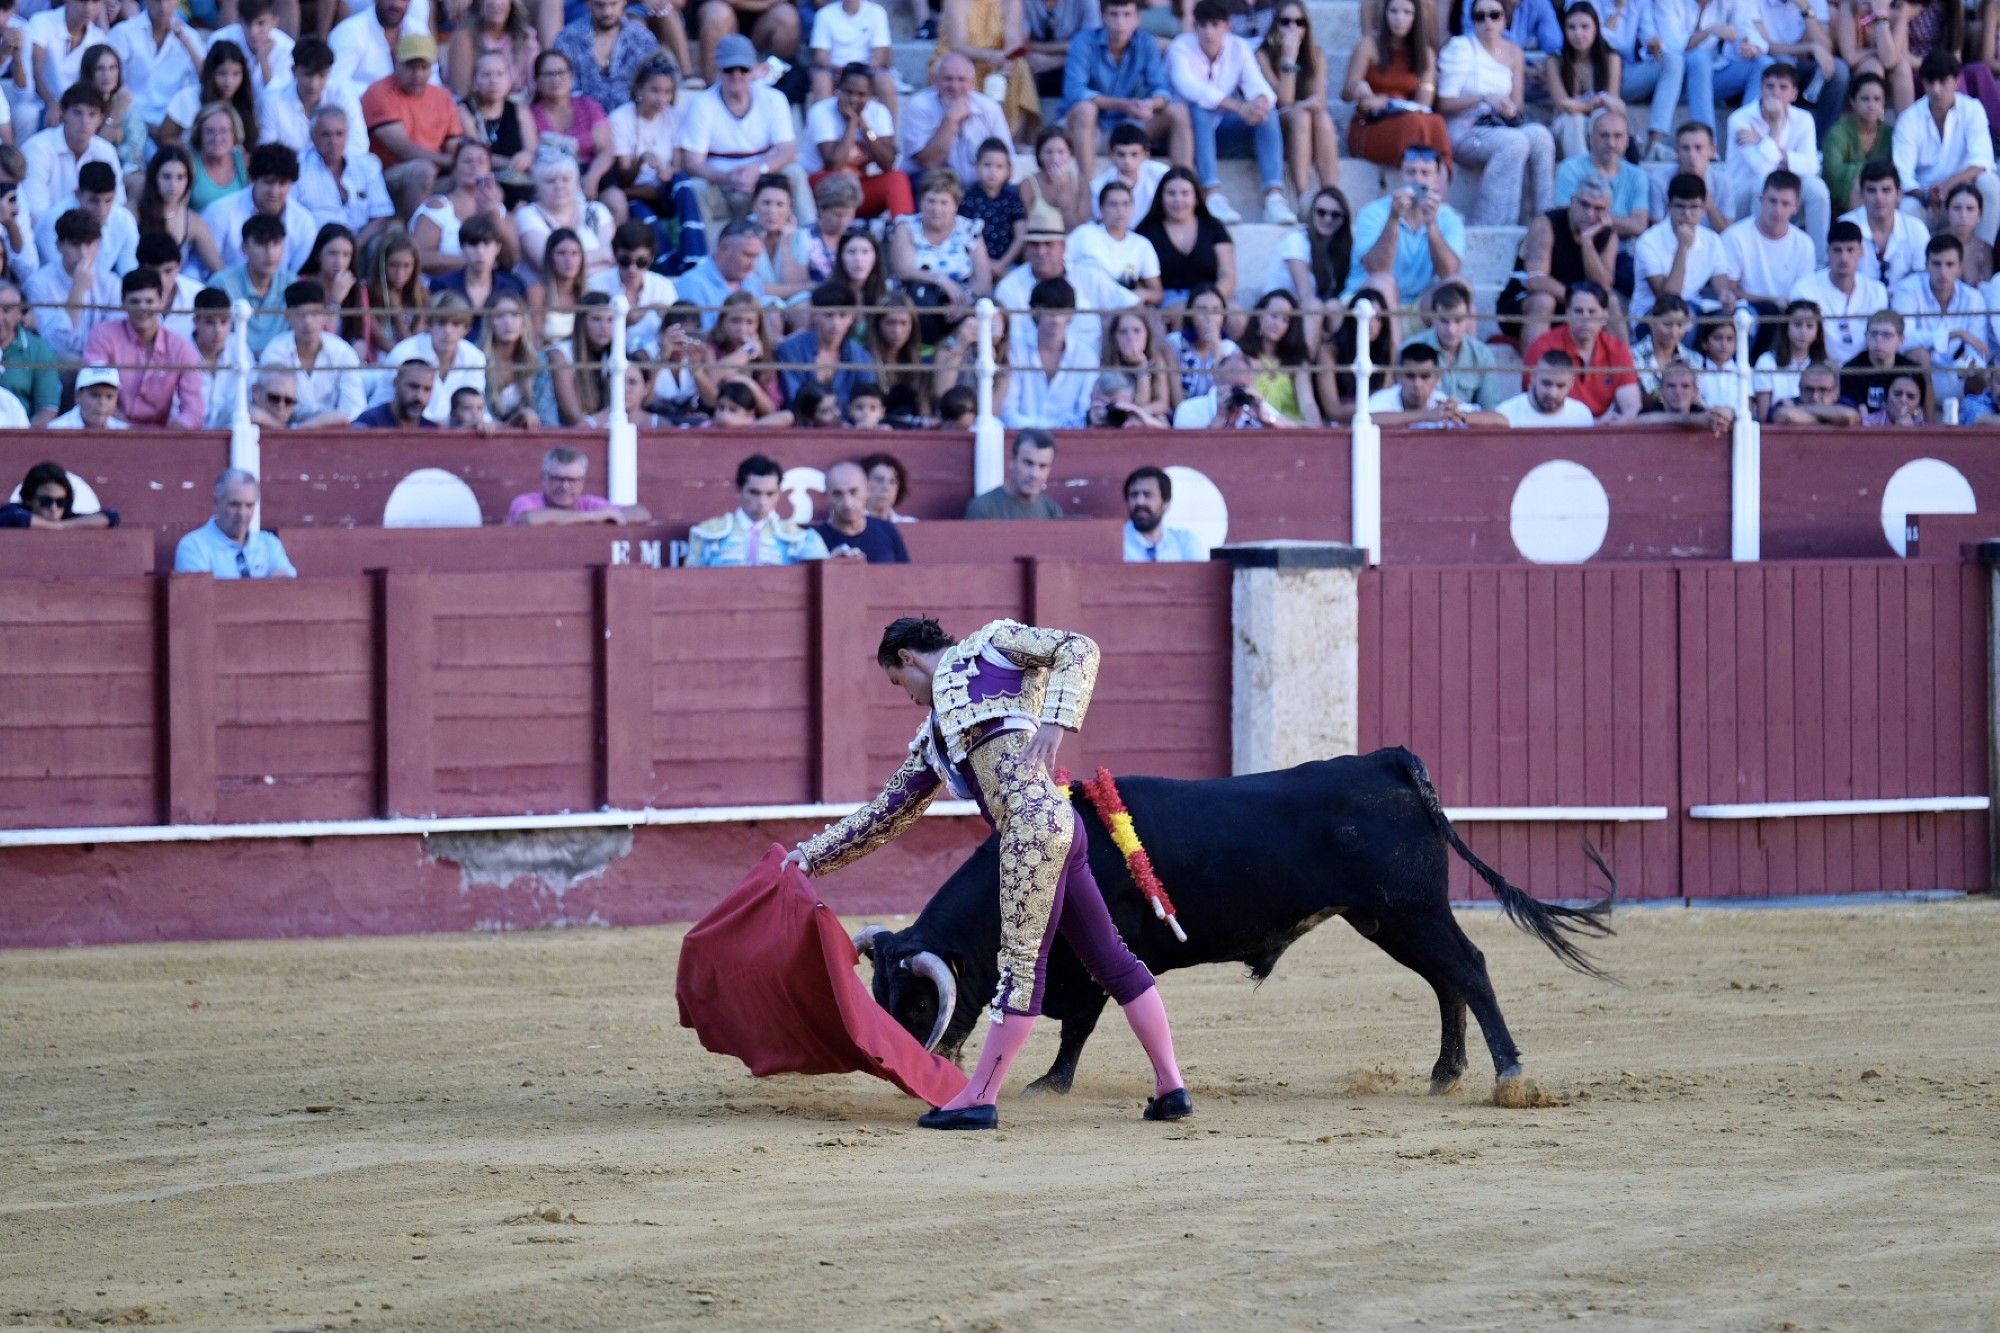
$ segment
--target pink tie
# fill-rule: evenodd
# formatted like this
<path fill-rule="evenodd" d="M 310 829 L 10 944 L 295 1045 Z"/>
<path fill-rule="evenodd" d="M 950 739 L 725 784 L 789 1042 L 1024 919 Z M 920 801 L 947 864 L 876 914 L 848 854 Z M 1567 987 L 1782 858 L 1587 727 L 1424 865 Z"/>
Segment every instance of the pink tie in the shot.
<path fill-rule="evenodd" d="M 753 524 L 748 538 L 746 564 L 750 566 L 756 566 L 759 562 L 761 531 L 761 524 Z"/>

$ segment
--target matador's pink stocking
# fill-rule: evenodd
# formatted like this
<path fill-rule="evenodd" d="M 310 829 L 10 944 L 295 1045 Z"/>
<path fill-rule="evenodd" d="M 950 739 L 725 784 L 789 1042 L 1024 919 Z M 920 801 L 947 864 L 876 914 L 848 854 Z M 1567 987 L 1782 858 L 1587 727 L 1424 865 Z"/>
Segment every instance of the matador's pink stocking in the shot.
<path fill-rule="evenodd" d="M 1013 1062 L 1027 1041 L 1035 1025 L 1035 1017 L 1009 1013 L 1003 1022 L 990 1023 L 975 1071 L 963 1090 L 941 1109 L 958 1110 L 977 1105 L 990 1105 L 995 1103 Z"/>
<path fill-rule="evenodd" d="M 1156 1096 L 1162 1096 L 1185 1085 L 1177 1065 L 1170 1026 L 1165 1006 L 1155 985 L 1121 1007 L 1129 1023 L 1144 1048 L 1154 1069 L 1156 1084 Z"/>

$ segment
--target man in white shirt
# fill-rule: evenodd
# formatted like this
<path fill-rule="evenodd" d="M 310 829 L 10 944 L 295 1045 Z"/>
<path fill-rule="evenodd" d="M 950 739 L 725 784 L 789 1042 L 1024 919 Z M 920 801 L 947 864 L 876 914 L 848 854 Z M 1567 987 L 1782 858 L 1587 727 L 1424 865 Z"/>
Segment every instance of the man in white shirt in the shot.
<path fill-rule="evenodd" d="M 95 261 L 102 232 L 95 218 L 78 208 L 58 215 L 54 230 L 56 245 L 50 260 L 28 277 L 22 288 L 27 303 L 36 309 L 39 334 L 61 358 L 72 364 L 80 360 L 85 342 L 93 329 L 122 307 L 121 282 L 98 269 Z"/>
<path fill-rule="evenodd" d="M 283 266 L 287 272 L 299 272 L 311 250 L 320 223 L 313 213 L 290 195 L 300 173 L 298 156 L 287 146 L 268 142 L 253 150 L 248 161 L 251 189 L 233 191 L 210 204 L 201 214 L 217 246 L 224 268 L 244 262 L 242 224 L 253 214 L 262 214 L 280 219 L 287 235 Z"/>
<path fill-rule="evenodd" d="M 1720 236 L 1702 224 L 1707 210 L 1707 190 L 1701 178 L 1685 174 L 1674 177 L 1668 188 L 1667 217 L 1640 235 L 1635 248 L 1635 286 L 1630 308 L 1632 319 L 1644 319 L 1660 296 L 1671 294 L 1705 309 L 1716 309 L 1718 301 L 1704 295 L 1716 273 L 1727 274 L 1729 266 Z"/>
<path fill-rule="evenodd" d="M 335 89 L 331 76 L 334 58 L 331 50 L 319 37 L 302 38 L 294 52 L 290 79 L 265 88 L 258 102 L 260 142 L 284 143 L 303 157 L 311 144 L 311 118 L 324 106 L 340 106 L 348 114 L 348 137 L 355 154 L 370 156 L 365 119 L 361 111 L 359 98 L 343 85 Z"/>
<path fill-rule="evenodd" d="M 1096 264 L 1067 265 L 1067 242 L 1059 209 L 1040 201 L 1028 216 L 1022 263 L 997 283 L 992 296 L 1000 310 L 1027 311 L 1039 284 L 1050 279 L 1065 278 L 1073 291 L 1074 305 L 1086 318 L 1073 321 L 1068 336 L 1095 356 L 1101 345 L 1102 320 L 1094 316 L 1138 305 L 1137 294 L 1121 286 Z M 1018 312 L 1010 318 L 1009 347 L 1032 345 L 1035 335 L 1031 316 Z"/>
<path fill-rule="evenodd" d="M 1133 216 L 1143 220 L 1150 210 L 1156 190 L 1170 168 L 1168 162 L 1153 159 L 1146 129 L 1132 122 L 1124 122 L 1115 127 L 1110 133 L 1108 159 L 1100 164 L 1092 178 L 1091 191 L 1094 209 L 1104 186 L 1117 179 L 1131 190 Z"/>
<path fill-rule="evenodd" d="M 125 86 L 132 91 L 136 104 L 149 127 L 161 123 L 168 102 L 181 88 L 197 85 L 204 52 L 201 40 L 180 16 L 176 0 L 144 0 L 143 11 L 114 25 L 109 32 L 110 44 L 120 58 Z"/>
<path fill-rule="evenodd" d="M 1228 6 L 1221 0 L 1199 0 L 1193 12 L 1194 28 L 1175 37 L 1168 49 L 1169 79 L 1175 95 L 1188 104 L 1193 128 L 1196 172 L 1206 193 L 1209 212 L 1226 225 L 1243 220 L 1223 194 L 1217 162 L 1217 133 L 1225 125 L 1247 128 L 1254 138 L 1256 160 L 1266 193 L 1263 221 L 1290 226 L 1299 221 L 1284 193 L 1282 128 L 1276 111 L 1276 94 L 1260 70 L 1251 44 L 1231 31 Z"/>
<path fill-rule="evenodd" d="M 949 166 L 964 183 L 976 179 L 978 147 L 991 137 L 1011 146 L 1013 141 L 1005 112 L 996 101 L 975 90 L 975 70 L 969 59 L 953 52 L 938 60 L 932 70 L 932 86 L 913 96 L 902 115 L 899 137 L 905 172 L 919 183 L 924 173 L 939 167 Z"/>
<path fill-rule="evenodd" d="M 1046 429 L 1076 428 L 1085 425 L 1099 354 L 1081 338 L 1072 336 L 1085 321 L 1076 320 L 1076 294 L 1067 281 L 1057 277 L 1038 283 L 1031 294 L 1033 335 L 1023 343 L 1010 339 L 1010 369 L 1008 391 L 999 416 L 1008 429 L 1035 427 Z"/>
<path fill-rule="evenodd" d="M 45 107 L 57 103 L 64 91 L 80 82 L 82 58 L 92 45 L 109 43 L 109 32 L 97 22 L 105 6 L 77 6 L 75 17 L 83 22 L 81 39 L 73 44 L 69 38 L 70 6 L 58 0 L 49 7 L 30 13 L 36 6 L 26 3 L 19 7 L 26 14 L 22 30 L 23 44 L 15 59 L 28 68 L 30 82 Z"/>
<path fill-rule="evenodd" d="M 358 100 L 372 84 L 395 73 L 395 48 L 403 36 L 430 33 L 428 3 L 413 5 L 410 0 L 375 0 L 375 4 L 340 21 L 326 39 L 334 55 L 333 80 L 337 93 Z M 431 81 L 437 81 L 434 68 Z"/>
<path fill-rule="evenodd" d="M 252 93 L 260 95 L 270 88 L 289 81 L 293 77 L 294 38 L 279 27 L 274 0 L 237 0 L 239 21 L 217 29 L 209 39 L 209 45 L 223 41 L 232 42 L 245 52 L 249 62 Z"/>
<path fill-rule="evenodd" d="M 1240 352 L 1233 352 L 1216 363 L 1210 392 L 1185 398 L 1175 411 L 1172 424 L 1174 430 L 1227 429 L 1287 429 L 1300 425 L 1276 412 L 1253 388 L 1258 371 Z"/>
<path fill-rule="evenodd" d="M 1799 181 L 1793 173 L 1782 169 L 1771 173 L 1757 199 L 1755 215 L 1733 224 L 1722 237 L 1728 263 L 1724 293 L 1726 310 L 1740 300 L 1755 307 L 1764 323 L 1753 355 L 1762 353 L 1771 328 L 1780 326 L 1785 297 L 1814 267 L 1813 243 L 1789 221 L 1798 207 Z"/>
<path fill-rule="evenodd" d="M 291 195 L 293 202 L 307 210 L 318 224 L 341 223 L 355 233 L 357 246 L 363 246 L 392 223 L 394 210 L 380 161 L 364 148 L 352 148 L 349 135 L 362 125 L 360 119 L 338 105 L 326 101 L 314 112 L 310 144 L 299 160 L 299 180 Z"/>
<path fill-rule="evenodd" d="M 160 274 L 165 307 L 161 322 L 163 327 L 193 343 L 195 339 L 194 300 L 205 285 L 182 272 L 182 255 L 179 244 L 168 233 L 152 232 L 140 236 L 136 249 L 137 264 L 154 269 Z"/>
<path fill-rule="evenodd" d="M 1674 176 L 1688 173 L 1702 180 L 1708 192 L 1704 223 L 1718 234 L 1737 218 L 1729 209 L 1729 170 L 1719 159 L 1712 129 L 1699 121 L 1689 120 L 1674 131 L 1674 156 L 1672 162 L 1647 164 L 1644 169 L 1651 181 L 1650 216 L 1665 217 L 1668 209 L 1667 188 Z"/>
<path fill-rule="evenodd" d="M 1979 192 L 1984 207 L 1976 235 L 1990 244 L 2000 232 L 2000 180 L 1996 180 L 1994 148 L 1988 116 L 1980 101 L 1959 92 L 1960 63 L 1954 54 L 1940 46 L 1925 56 L 1919 71 L 1925 98 L 1897 117 L 1891 153 L 1905 193 L 1902 210 L 1928 219 L 1935 230 L 1944 231 L 1945 202 L 1956 185 L 1971 183 Z"/>
<path fill-rule="evenodd" d="M 816 101 L 832 96 L 844 70 L 855 63 L 869 68 L 873 95 L 893 114 L 897 103 L 897 87 L 892 58 L 890 25 L 885 7 L 873 0 L 844 0 L 823 5 L 814 13 L 809 45 L 812 53 L 812 96 Z"/>
<path fill-rule="evenodd" d="M 1782 61 L 1763 70 L 1759 100 L 1730 114 L 1724 134 L 1734 210 L 1739 217 L 1751 208 L 1767 177 L 1774 171 L 1788 170 L 1800 179 L 1805 231 L 1813 240 L 1817 253 L 1822 254 L 1831 214 L 1831 197 L 1822 176 L 1815 124 L 1811 115 L 1797 106 L 1799 72 Z"/>
<path fill-rule="evenodd" d="M 1790 292 L 1790 299 L 1812 301 L 1821 311 L 1822 333 L 1829 361 L 1842 367 L 1865 351 L 1867 318 L 1889 305 L 1889 293 L 1882 283 L 1861 271 L 1864 252 L 1862 231 L 1857 224 L 1843 217 L 1829 229 L 1828 266 L 1801 279 Z"/>
<path fill-rule="evenodd" d="M 1920 217 L 1901 211 L 1902 188 L 1896 164 L 1878 160 L 1865 163 L 1860 176 L 1861 207 L 1842 215 L 1842 220 L 1855 222 L 1863 236 L 1863 271 L 1891 289 L 1910 273 L 1924 269 L 1924 249 L 1931 233 Z M 1914 108 L 1905 115 L 1922 115 L 1921 111 Z"/>
<path fill-rule="evenodd" d="M 1828 0 L 1756 0 L 1751 23 L 1767 45 L 1767 64 L 1783 61 L 1793 64 L 1802 82 L 1801 94 L 1812 101 L 1814 121 L 1821 141 L 1844 113 L 1852 70 L 1838 55 L 1830 32 Z"/>
<path fill-rule="evenodd" d="M 1537 427 L 1588 428 L 1594 424 L 1594 416 L 1586 405 L 1568 397 L 1574 378 L 1574 361 L 1567 353 L 1553 350 L 1544 354 L 1530 375 L 1530 389 L 1501 403 L 1496 411 L 1511 427 Z"/>
<path fill-rule="evenodd" d="M 138 230 L 136 219 L 130 210 L 118 207 L 116 195 L 116 173 L 102 162 L 85 162 L 79 170 L 77 190 L 72 197 L 58 202 L 46 213 L 36 231 L 36 250 L 40 255 L 56 255 L 55 219 L 72 208 L 79 208 L 97 220 L 102 234 L 95 262 L 101 272 L 120 278 L 137 266 Z"/>
<path fill-rule="evenodd" d="M 32 134 L 21 148 L 27 167 L 20 185 L 23 205 L 35 216 L 47 215 L 57 202 L 75 195 L 80 167 L 86 161 L 104 162 L 117 173 L 120 169 L 116 148 L 97 136 L 105 115 L 103 98 L 94 87 L 73 83 L 61 96 L 61 124 Z M 117 183 L 117 200 L 126 202 L 122 174 Z"/>
<path fill-rule="evenodd" d="M 816 215 L 812 194 L 797 160 L 797 147 L 789 103 L 778 89 L 752 79 L 752 70 L 760 63 L 749 39 L 732 33 L 715 45 L 719 84 L 696 95 L 681 127 L 685 171 L 696 179 L 704 224 L 709 234 L 717 234 L 731 221 L 749 214 L 757 178 L 766 174 L 783 174 L 791 184 L 796 216 L 804 223 L 811 223 Z"/>
<path fill-rule="evenodd" d="M 75 405 L 67 412 L 57 416 L 49 424 L 49 429 L 70 429 L 90 431 L 130 429 L 130 423 L 115 414 L 119 398 L 120 377 L 117 369 L 110 367 L 87 367 L 79 371 L 76 382 Z"/>
<path fill-rule="evenodd" d="M 1128 563 L 1171 562 L 1204 562 L 1210 557 L 1207 545 L 1191 531 L 1166 525 L 1165 519 L 1172 502 L 1172 480 L 1164 469 L 1148 465 L 1136 469 L 1125 479 L 1123 492 L 1128 512 L 1128 521 L 1123 530 L 1123 559 Z"/>
<path fill-rule="evenodd" d="M 1441 382 L 1441 358 L 1437 348 L 1425 343 L 1408 343 L 1399 354 L 1396 383 L 1369 394 L 1368 405 L 1371 418 L 1377 425 L 1440 428 L 1464 427 L 1469 425 L 1504 426 L 1512 423 L 1498 412 L 1469 408 L 1445 392 Z"/>
<path fill-rule="evenodd" d="M 1933 394 L 1940 400 L 1962 396 L 1965 387 L 1960 376 L 1944 371 L 1986 366 L 1991 359 L 1992 335 L 1981 294 L 1960 280 L 1964 246 L 1955 236 L 1945 233 L 1934 236 L 1926 248 L 1927 271 L 1908 275 L 1891 294 L 1891 307 L 1906 317 L 1904 350 L 1913 356 L 1927 359 L 1932 369 Z"/>
<path fill-rule="evenodd" d="M 1066 246 L 1066 261 L 1070 267 L 1093 263 L 1121 286 L 1136 293 L 1145 304 L 1157 304 L 1162 297 L 1161 266 L 1154 244 L 1131 230 L 1134 206 L 1131 189 L 1116 179 L 1103 187 L 1097 203 L 1105 221 L 1084 224 L 1069 234 Z"/>
<path fill-rule="evenodd" d="M 873 97 L 874 76 L 869 66 L 853 63 L 841 69 L 835 95 L 815 103 L 807 112 L 799 160 L 814 189 L 828 172 L 843 171 L 855 176 L 862 187 L 862 200 L 856 216 L 868 218 L 886 213 L 896 218 L 916 211 L 909 177 L 897 169 L 898 147 L 891 108 Z"/>
<path fill-rule="evenodd" d="M 349 343 L 326 332 L 330 316 L 325 291 L 317 281 L 303 280 L 289 284 L 284 294 L 289 331 L 273 339 L 258 359 L 260 367 L 292 370 L 297 398 L 289 425 L 298 429 L 344 428 L 367 408 L 358 355 Z"/>

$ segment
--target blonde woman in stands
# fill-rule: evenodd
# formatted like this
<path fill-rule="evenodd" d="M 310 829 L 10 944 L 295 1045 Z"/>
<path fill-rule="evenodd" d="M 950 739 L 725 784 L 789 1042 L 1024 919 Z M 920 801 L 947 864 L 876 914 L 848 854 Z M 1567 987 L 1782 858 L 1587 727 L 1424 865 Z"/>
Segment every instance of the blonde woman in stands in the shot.
<path fill-rule="evenodd" d="M 1444 119 L 1435 112 L 1437 85 L 1437 53 L 1426 35 L 1434 26 L 1427 0 L 1389 0 L 1380 6 L 1373 28 L 1359 40 L 1350 58 L 1342 97 L 1357 107 L 1348 132 L 1349 154 L 1392 170 L 1400 169 L 1405 149 L 1413 143 L 1432 147 L 1448 166 L 1451 159 L 1451 141 Z"/>
<path fill-rule="evenodd" d="M 578 167 L 574 159 L 544 154 L 535 166 L 535 199 L 516 208 L 513 217 L 524 262 L 533 268 L 535 257 L 543 254 L 549 238 L 559 229 L 572 230 L 583 247 L 586 277 L 612 269 L 611 236 L 617 224 L 611 210 L 605 204 L 584 198 Z"/>
<path fill-rule="evenodd" d="M 487 364 L 485 396 L 489 413 L 501 425 L 532 430 L 556 420 L 553 380 L 546 357 L 536 348 L 528 308 L 519 298 L 506 293 L 495 300 L 486 314 L 483 343 Z"/>
<path fill-rule="evenodd" d="M 757 416 L 764 417 L 777 410 L 779 379 L 777 371 L 757 368 L 757 363 L 766 361 L 762 310 L 755 293 L 736 290 L 723 299 L 719 314 L 704 345 L 686 348 L 693 362 L 692 372 L 702 406 L 715 412 L 720 388 L 729 383 L 741 383 L 753 396 Z M 676 340 L 675 351 L 682 351 L 682 340 Z"/>
<path fill-rule="evenodd" d="M 389 365 L 399 367 L 410 359 L 424 360 L 436 368 L 436 385 L 424 418 L 444 426 L 451 418 L 451 398 L 461 388 L 471 388 L 484 393 L 486 378 L 485 353 L 467 337 L 475 318 L 470 304 L 461 294 L 445 291 L 430 305 L 424 320 L 426 331 L 395 346 L 385 358 Z M 393 390 L 392 383 L 380 384 L 374 397 L 375 404 L 388 401 Z"/>
<path fill-rule="evenodd" d="M 993 290 L 989 256 L 978 224 L 957 212 L 964 193 L 959 177 L 949 168 L 939 168 L 924 174 L 918 214 L 899 220 L 892 233 L 889 251 L 890 272 L 903 285 L 926 282 L 939 286 L 951 306 L 961 308 Z"/>
<path fill-rule="evenodd" d="M 1103 355 L 1107 368 L 1122 372 L 1134 381 L 1133 406 L 1158 414 L 1164 420 L 1169 420 L 1180 400 L 1179 377 L 1164 347 L 1155 337 L 1152 319 L 1137 310 L 1127 310 L 1109 316 Z"/>
<path fill-rule="evenodd" d="M 576 232 L 568 228 L 560 228 L 550 234 L 542 250 L 542 282 L 531 293 L 531 298 L 539 292 L 541 315 L 541 341 L 544 347 L 554 348 L 568 343 L 573 331 L 576 311 L 588 289 L 584 247 Z"/>
<path fill-rule="evenodd" d="M 1019 190 L 1024 212 L 1031 215 L 1037 202 L 1047 202 L 1061 211 L 1065 233 L 1091 222 L 1093 214 L 1090 182 L 1083 176 L 1068 131 L 1061 126 L 1050 125 L 1035 136 L 1034 147 L 1037 171 L 1020 183 Z"/>
<path fill-rule="evenodd" d="M 384 233 L 373 246 L 373 256 L 368 266 L 367 299 L 371 314 L 368 334 L 374 360 L 380 362 L 399 344 L 419 333 L 429 294 L 421 278 L 420 256 L 415 244 L 406 233 L 396 231 Z M 401 362 L 389 361 L 392 370 Z"/>
<path fill-rule="evenodd" d="M 1467 220 L 1474 225 L 1515 225 L 1525 210 L 1532 217 L 1554 206 L 1555 144 L 1548 130 L 1525 118 L 1525 57 L 1521 48 L 1505 36 L 1507 12 L 1504 0 L 1472 0 L 1473 33 L 1452 38 L 1440 53 L 1437 110 L 1447 117 L 1453 154 L 1460 164 L 1483 168 L 1478 198 Z"/>
<path fill-rule="evenodd" d="M 1256 52 L 1259 68 L 1276 94 L 1275 109 L 1279 116 L 1290 183 L 1295 197 L 1303 200 L 1312 188 L 1315 175 L 1320 186 L 1336 184 L 1339 176 L 1339 141 L 1328 107 L 1327 56 L 1314 39 L 1304 0 L 1280 0 L 1270 27 Z"/>
<path fill-rule="evenodd" d="M 551 372 L 560 425 L 596 428 L 604 424 L 604 413 L 609 400 L 608 364 L 617 321 L 608 294 L 593 291 L 582 296 L 567 350 L 556 346 L 550 349 Z"/>

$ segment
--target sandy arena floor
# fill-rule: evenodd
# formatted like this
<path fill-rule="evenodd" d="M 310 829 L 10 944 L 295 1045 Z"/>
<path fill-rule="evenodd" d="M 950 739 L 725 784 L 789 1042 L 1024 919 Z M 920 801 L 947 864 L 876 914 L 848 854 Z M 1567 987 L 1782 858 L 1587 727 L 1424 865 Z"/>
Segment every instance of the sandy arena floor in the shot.
<path fill-rule="evenodd" d="M 654 1327 L 686 1322 L 822 1328 L 1545 1326 L 1566 1318 L 1701 1328 L 1993 1328 L 2000 1304 L 2000 903 L 1966 901 L 1831 911 L 1630 911 L 1601 957 L 1628 982 L 1621 990 L 1571 974 L 1492 912 L 1468 916 L 1530 1065 L 1560 1105 L 1496 1110 L 1483 1046 L 1464 1093 L 1424 1097 L 1437 1020 L 1429 989 L 1336 923 L 1307 938 L 1260 991 L 1228 968 L 1176 973 L 1165 982 L 1199 1115 L 1179 1127 L 1142 1124 L 1143 1056 L 1115 1018 L 1099 1029 L 1072 1097 L 1005 1103 L 998 1137 L 917 1132 L 915 1103 L 866 1078 L 754 1080 L 677 1027 L 672 985 L 679 930 L 179 946 L 0 956 L 0 1324 L 235 1327 Z M 1021 1062 L 1017 1087 L 1047 1065 L 1055 1034 L 1047 1023 Z"/>

